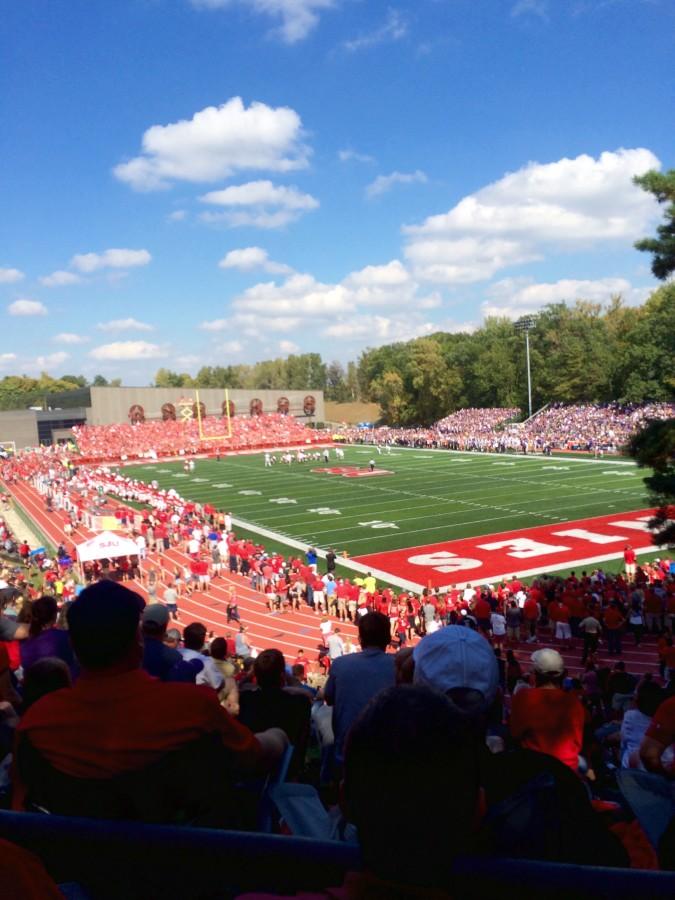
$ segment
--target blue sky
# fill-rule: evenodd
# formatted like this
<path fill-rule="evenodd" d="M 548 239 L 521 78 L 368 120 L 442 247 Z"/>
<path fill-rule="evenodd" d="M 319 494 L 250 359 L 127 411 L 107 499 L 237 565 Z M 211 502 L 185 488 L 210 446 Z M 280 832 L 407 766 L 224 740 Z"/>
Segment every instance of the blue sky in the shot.
<path fill-rule="evenodd" d="M 675 6 L 668 0 L 237 0 L 11 0 L 3 5 L 0 158 L 0 309 L 4 339 L 0 354 L 0 373 L 101 373 L 129 384 L 147 384 L 160 366 L 194 373 L 201 365 L 238 363 L 309 350 L 345 362 L 367 347 L 437 331 L 470 329 L 489 315 L 517 316 L 553 301 L 583 298 L 605 303 L 616 292 L 637 304 L 655 287 L 646 257 L 632 249 L 633 240 L 651 231 L 660 214 L 653 200 L 631 184 L 631 176 L 651 168 L 673 168 L 673 75 Z"/>

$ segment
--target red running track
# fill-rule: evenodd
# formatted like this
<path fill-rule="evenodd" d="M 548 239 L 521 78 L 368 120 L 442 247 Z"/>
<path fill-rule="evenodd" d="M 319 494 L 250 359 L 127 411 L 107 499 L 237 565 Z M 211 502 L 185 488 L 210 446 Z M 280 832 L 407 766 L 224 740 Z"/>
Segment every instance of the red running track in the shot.
<path fill-rule="evenodd" d="M 234 586 L 243 624 L 247 625 L 250 644 L 258 650 L 274 647 L 281 650 L 290 663 L 301 647 L 310 662 L 317 662 L 320 641 L 319 618 L 307 608 L 297 612 L 269 614 L 263 594 L 252 589 L 247 578 L 228 572 L 210 582 L 208 591 L 182 597 L 179 602 L 180 625 L 184 627 L 192 621 L 199 621 L 219 636 L 237 632 L 236 623 L 227 626 L 226 609 L 230 588 Z M 94 533 L 81 527 L 73 537 L 67 537 L 63 528 L 68 518 L 62 511 L 46 512 L 43 499 L 30 483 L 5 485 L 15 499 L 46 536 L 57 545 L 62 541 L 71 544 L 74 538 L 87 539 Z M 639 675 L 648 672 L 658 673 L 658 660 L 654 637 L 646 636 L 638 649 L 634 647 L 632 637 L 625 636 L 623 658 L 629 672 Z M 187 565 L 190 559 L 176 548 L 164 554 L 149 554 L 148 562 L 172 575 L 175 564 Z M 523 642 L 514 647 L 516 655 L 526 668 L 531 653 L 540 646 L 556 646 L 549 633 L 542 630 L 539 636 L 539 644 L 534 646 Z M 581 657 L 582 642 L 575 639 L 573 649 L 562 652 L 570 673 L 575 676 L 582 674 Z M 341 631 L 356 641 L 356 628 L 350 623 L 340 623 Z M 604 656 L 604 644 L 600 650 L 598 666 L 613 666 L 616 659 Z M 136 581 L 128 584 L 148 600 L 146 588 Z"/>
<path fill-rule="evenodd" d="M 318 646 L 320 642 L 319 617 L 309 609 L 284 613 L 269 614 L 263 594 L 251 588 L 249 578 L 227 572 L 212 580 L 207 591 L 194 593 L 191 597 L 184 595 L 179 600 L 180 624 L 184 626 L 193 621 L 200 621 L 218 636 L 237 632 L 236 623 L 227 624 L 226 607 L 231 587 L 234 587 L 242 621 L 248 628 L 249 642 L 259 651 L 271 647 L 280 648 L 290 662 L 295 659 L 298 649 L 302 648 L 310 662 L 318 658 Z M 64 512 L 56 510 L 50 513 L 46 511 L 43 499 L 30 483 L 5 485 L 20 506 L 54 544 L 64 542 L 69 545 L 92 537 L 94 533 L 82 526 L 70 538 L 65 534 L 64 526 L 68 520 Z M 144 568 L 155 565 L 169 576 L 176 564 L 183 566 L 190 564 L 189 557 L 176 548 L 160 554 L 149 553 Z M 344 635 L 356 642 L 356 628 L 350 623 L 336 622 Z M 129 586 L 135 588 L 147 601 L 148 597 L 145 587 L 137 582 L 129 582 Z"/>

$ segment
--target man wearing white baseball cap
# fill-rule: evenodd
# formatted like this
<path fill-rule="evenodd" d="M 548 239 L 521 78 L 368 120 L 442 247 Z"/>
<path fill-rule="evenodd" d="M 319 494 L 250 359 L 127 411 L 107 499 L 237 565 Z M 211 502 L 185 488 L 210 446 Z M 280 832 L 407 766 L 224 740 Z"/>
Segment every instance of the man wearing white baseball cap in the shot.
<path fill-rule="evenodd" d="M 562 683 L 565 672 L 565 665 L 562 656 L 555 649 L 545 648 L 532 653 L 531 660 L 534 667 L 535 687 L 518 692 L 513 696 L 510 725 L 511 734 L 524 748 L 551 755 L 577 772 L 583 741 L 584 719 L 584 709 L 576 695 L 562 690 Z"/>
<path fill-rule="evenodd" d="M 414 670 L 413 683 L 428 686 L 444 693 L 457 705 L 470 714 L 487 714 L 496 700 L 499 684 L 499 676 L 497 663 L 493 648 L 481 634 L 468 627 L 449 625 L 426 637 L 413 650 Z"/>

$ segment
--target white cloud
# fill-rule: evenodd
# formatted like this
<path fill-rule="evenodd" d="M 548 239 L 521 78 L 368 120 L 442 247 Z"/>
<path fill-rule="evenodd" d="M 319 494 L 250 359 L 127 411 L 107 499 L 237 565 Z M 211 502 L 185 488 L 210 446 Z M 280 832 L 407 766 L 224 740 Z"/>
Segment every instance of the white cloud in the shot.
<path fill-rule="evenodd" d="M 19 299 L 8 305 L 8 311 L 11 316 L 40 316 L 47 315 L 47 309 L 42 302 L 28 299 Z"/>
<path fill-rule="evenodd" d="M 500 269 L 540 258 L 544 251 L 585 250 L 599 242 L 618 241 L 626 243 L 642 235 L 659 211 L 655 199 L 632 183 L 633 176 L 660 167 L 659 160 L 647 149 L 622 149 L 615 152 L 603 152 L 597 159 L 584 155 L 547 164 L 532 163 L 464 198 L 447 213 L 428 217 L 421 225 L 404 227 L 408 242 L 405 253 L 417 278 L 446 283 L 467 283 L 487 279 Z"/>
<path fill-rule="evenodd" d="M 418 285 L 399 260 L 393 260 L 384 265 L 372 265 L 350 274 L 338 284 L 328 284 L 317 281 L 311 274 L 294 273 L 282 283 L 261 282 L 246 290 L 234 300 L 233 305 L 238 314 L 256 314 L 265 316 L 265 326 L 277 319 L 285 320 L 304 318 L 324 318 L 355 312 L 363 308 L 381 307 L 389 310 L 395 308 L 433 307 L 440 304 L 440 298 L 435 293 L 426 297 L 418 295 Z"/>
<path fill-rule="evenodd" d="M 366 195 L 371 199 L 375 197 L 380 196 L 390 190 L 397 184 L 427 183 L 428 179 L 425 173 L 417 169 L 414 173 L 403 173 L 395 171 L 388 175 L 380 175 L 366 187 Z"/>
<path fill-rule="evenodd" d="M 199 198 L 202 203 L 230 208 L 225 213 L 203 213 L 200 217 L 203 221 L 215 223 L 224 222 L 232 227 L 241 226 L 251 226 L 269 229 L 278 228 L 297 220 L 305 212 L 318 208 L 319 202 L 309 194 L 303 193 L 293 186 L 278 186 L 267 180 L 260 180 L 230 187 L 222 190 L 209 192 Z"/>
<path fill-rule="evenodd" d="M 57 270 L 49 275 L 40 278 L 39 280 L 41 284 L 47 287 L 57 287 L 70 285 L 79 283 L 83 280 L 77 274 L 62 270 Z"/>
<path fill-rule="evenodd" d="M 220 351 L 225 353 L 232 354 L 237 354 L 242 352 L 244 348 L 240 342 L 236 340 L 232 340 L 224 343 L 219 347 Z"/>
<path fill-rule="evenodd" d="M 15 283 L 22 280 L 25 276 L 21 270 L 14 268 L 4 268 L 0 267 L 0 284 L 8 284 Z"/>
<path fill-rule="evenodd" d="M 572 303 L 578 299 L 599 303 L 606 303 L 615 295 L 620 294 L 627 304 L 641 304 L 654 288 L 635 288 L 626 278 L 608 277 L 595 280 L 585 280 L 563 279 L 555 282 L 537 283 L 528 278 L 509 278 L 501 280 L 490 286 L 486 293 L 488 298 L 480 305 L 483 316 L 503 316 L 514 319 L 526 314 L 534 313 L 547 304 L 564 301 Z"/>
<path fill-rule="evenodd" d="M 354 52 L 372 47 L 387 42 L 395 42 L 405 37 L 408 31 L 408 25 L 403 15 L 395 9 L 389 9 L 385 20 L 383 24 L 371 32 L 363 34 L 356 38 L 343 43 L 344 48 L 350 52 Z"/>
<path fill-rule="evenodd" d="M 58 343 L 73 345 L 85 343 L 90 339 L 88 337 L 69 332 L 63 332 L 54 336 L 52 340 Z"/>
<path fill-rule="evenodd" d="M 10 353 L 0 353 L 0 365 L 14 361 L 18 356 L 14 353 L 8 352 Z"/>
<path fill-rule="evenodd" d="M 317 26 L 319 18 L 318 12 L 333 7 L 336 0 L 190 0 L 194 7 L 214 10 L 229 8 L 237 2 L 256 13 L 268 15 L 281 20 L 281 25 L 275 31 L 284 43 L 293 44 L 305 38 Z"/>
<path fill-rule="evenodd" d="M 158 345 L 143 341 L 123 341 L 102 345 L 91 350 L 89 356 L 97 360 L 112 361 L 137 360 L 160 358 L 167 355 Z"/>
<path fill-rule="evenodd" d="M 61 366 L 66 360 L 70 359 L 70 354 L 64 351 L 58 351 L 51 354 L 38 356 L 32 364 L 29 367 L 41 370 L 47 370 L 52 367 Z"/>
<path fill-rule="evenodd" d="M 198 364 L 203 362 L 203 357 L 197 355 L 187 354 L 178 356 L 175 359 L 176 363 L 180 366 L 181 369 L 186 370 L 196 366 Z"/>
<path fill-rule="evenodd" d="M 226 320 L 227 326 L 235 332 L 250 338 L 260 338 L 262 324 L 264 333 L 275 332 L 285 333 L 298 330 L 304 322 L 301 318 L 292 316 L 275 316 L 265 319 L 263 323 L 258 315 L 251 313 L 236 313 L 231 319 Z"/>
<path fill-rule="evenodd" d="M 240 97 L 235 97 L 218 107 L 208 107 L 194 114 L 192 119 L 151 127 L 143 134 L 141 155 L 115 167 L 113 171 L 117 178 L 129 184 L 136 190 L 147 191 L 168 188 L 173 181 L 209 182 L 228 177 L 239 171 L 255 169 L 284 172 L 307 167 L 310 150 L 302 141 L 303 134 L 301 119 L 295 111 L 287 107 L 273 108 L 255 101 L 246 109 Z"/>
<path fill-rule="evenodd" d="M 261 269 L 269 274 L 288 274 L 293 270 L 285 264 L 275 262 L 269 259 L 267 251 L 262 248 L 255 246 L 230 251 L 218 263 L 219 267 L 225 269 L 235 269 L 245 272 Z"/>
<path fill-rule="evenodd" d="M 296 221 L 301 217 L 299 213 L 286 210 L 281 210 L 274 212 L 261 210 L 256 212 L 250 211 L 224 212 L 222 213 L 204 212 L 199 217 L 202 222 L 215 225 L 224 224 L 231 228 L 240 227 L 250 227 L 268 230 L 280 229 Z"/>
<path fill-rule="evenodd" d="M 167 221 L 172 222 L 176 222 L 183 221 L 187 215 L 187 211 L 182 209 L 181 209 L 170 212 L 167 216 Z"/>
<path fill-rule="evenodd" d="M 376 159 L 372 156 L 367 154 L 363 154 L 350 149 L 346 149 L 338 151 L 338 157 L 341 162 L 348 162 L 352 161 L 364 163 L 374 163 Z"/>
<path fill-rule="evenodd" d="M 119 319 L 101 323 L 96 326 L 99 330 L 106 331 L 150 331 L 154 330 L 154 326 L 131 317 L 124 319 Z"/>
<path fill-rule="evenodd" d="M 124 269 L 148 265 L 152 258 L 151 254 L 145 249 L 136 250 L 123 248 L 112 248 L 99 253 L 76 254 L 71 259 L 70 266 L 81 272 L 88 273 L 107 268 L 118 269 Z"/>
<path fill-rule="evenodd" d="M 405 255 L 413 263 L 413 270 L 418 278 L 438 283 L 458 284 L 469 283 L 489 278 L 497 271 L 506 266 L 530 262 L 540 258 L 538 254 L 517 242 L 501 239 L 480 239 L 473 236 L 454 239 L 434 239 L 414 240 L 405 248 Z"/>
<path fill-rule="evenodd" d="M 293 342 L 289 340 L 283 340 L 279 342 L 279 350 L 283 353 L 287 354 L 291 354 L 295 353 L 300 349 L 298 345 Z"/>
<path fill-rule="evenodd" d="M 217 320 L 204 321 L 198 326 L 202 330 L 216 332 L 225 330 L 229 327 L 230 323 L 228 319 L 215 319 Z"/>
<path fill-rule="evenodd" d="M 336 338 L 347 341 L 390 342 L 410 339 L 431 334 L 439 330 L 439 326 L 433 323 L 423 321 L 416 315 L 395 316 L 367 315 L 361 315 L 336 321 L 325 328 L 322 333 L 326 337 Z"/>
<path fill-rule="evenodd" d="M 209 192 L 199 198 L 204 203 L 222 206 L 278 206 L 293 210 L 310 210 L 319 207 L 319 202 L 309 194 L 304 194 L 294 187 L 274 185 L 270 180 L 260 180 L 230 187 L 222 190 Z"/>
<path fill-rule="evenodd" d="M 548 21 L 548 0 L 517 0 L 511 10 L 511 16 L 515 18 L 524 15 L 533 15 L 538 17 L 545 21 Z"/>

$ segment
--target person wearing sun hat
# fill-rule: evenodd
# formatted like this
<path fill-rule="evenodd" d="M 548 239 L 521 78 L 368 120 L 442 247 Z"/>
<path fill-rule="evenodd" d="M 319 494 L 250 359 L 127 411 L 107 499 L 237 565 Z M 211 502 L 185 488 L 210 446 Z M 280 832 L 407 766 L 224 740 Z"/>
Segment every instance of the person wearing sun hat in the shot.
<path fill-rule="evenodd" d="M 472 706 L 476 705 L 488 710 L 496 698 L 499 682 L 498 668 L 493 649 L 482 635 L 468 627 L 449 625 L 426 637 L 413 650 L 414 670 L 413 683 L 428 686 L 444 693 L 456 702 L 469 699 Z M 467 698 L 468 691 L 475 696 Z"/>
<path fill-rule="evenodd" d="M 561 690 L 565 671 L 564 661 L 559 652 L 549 647 L 534 652 L 531 657 L 536 687 L 518 692 L 513 696 L 510 725 L 511 735 L 524 748 L 551 755 L 577 772 L 579 764 L 579 756 L 582 751 L 584 723 L 584 709 L 577 695 Z"/>

